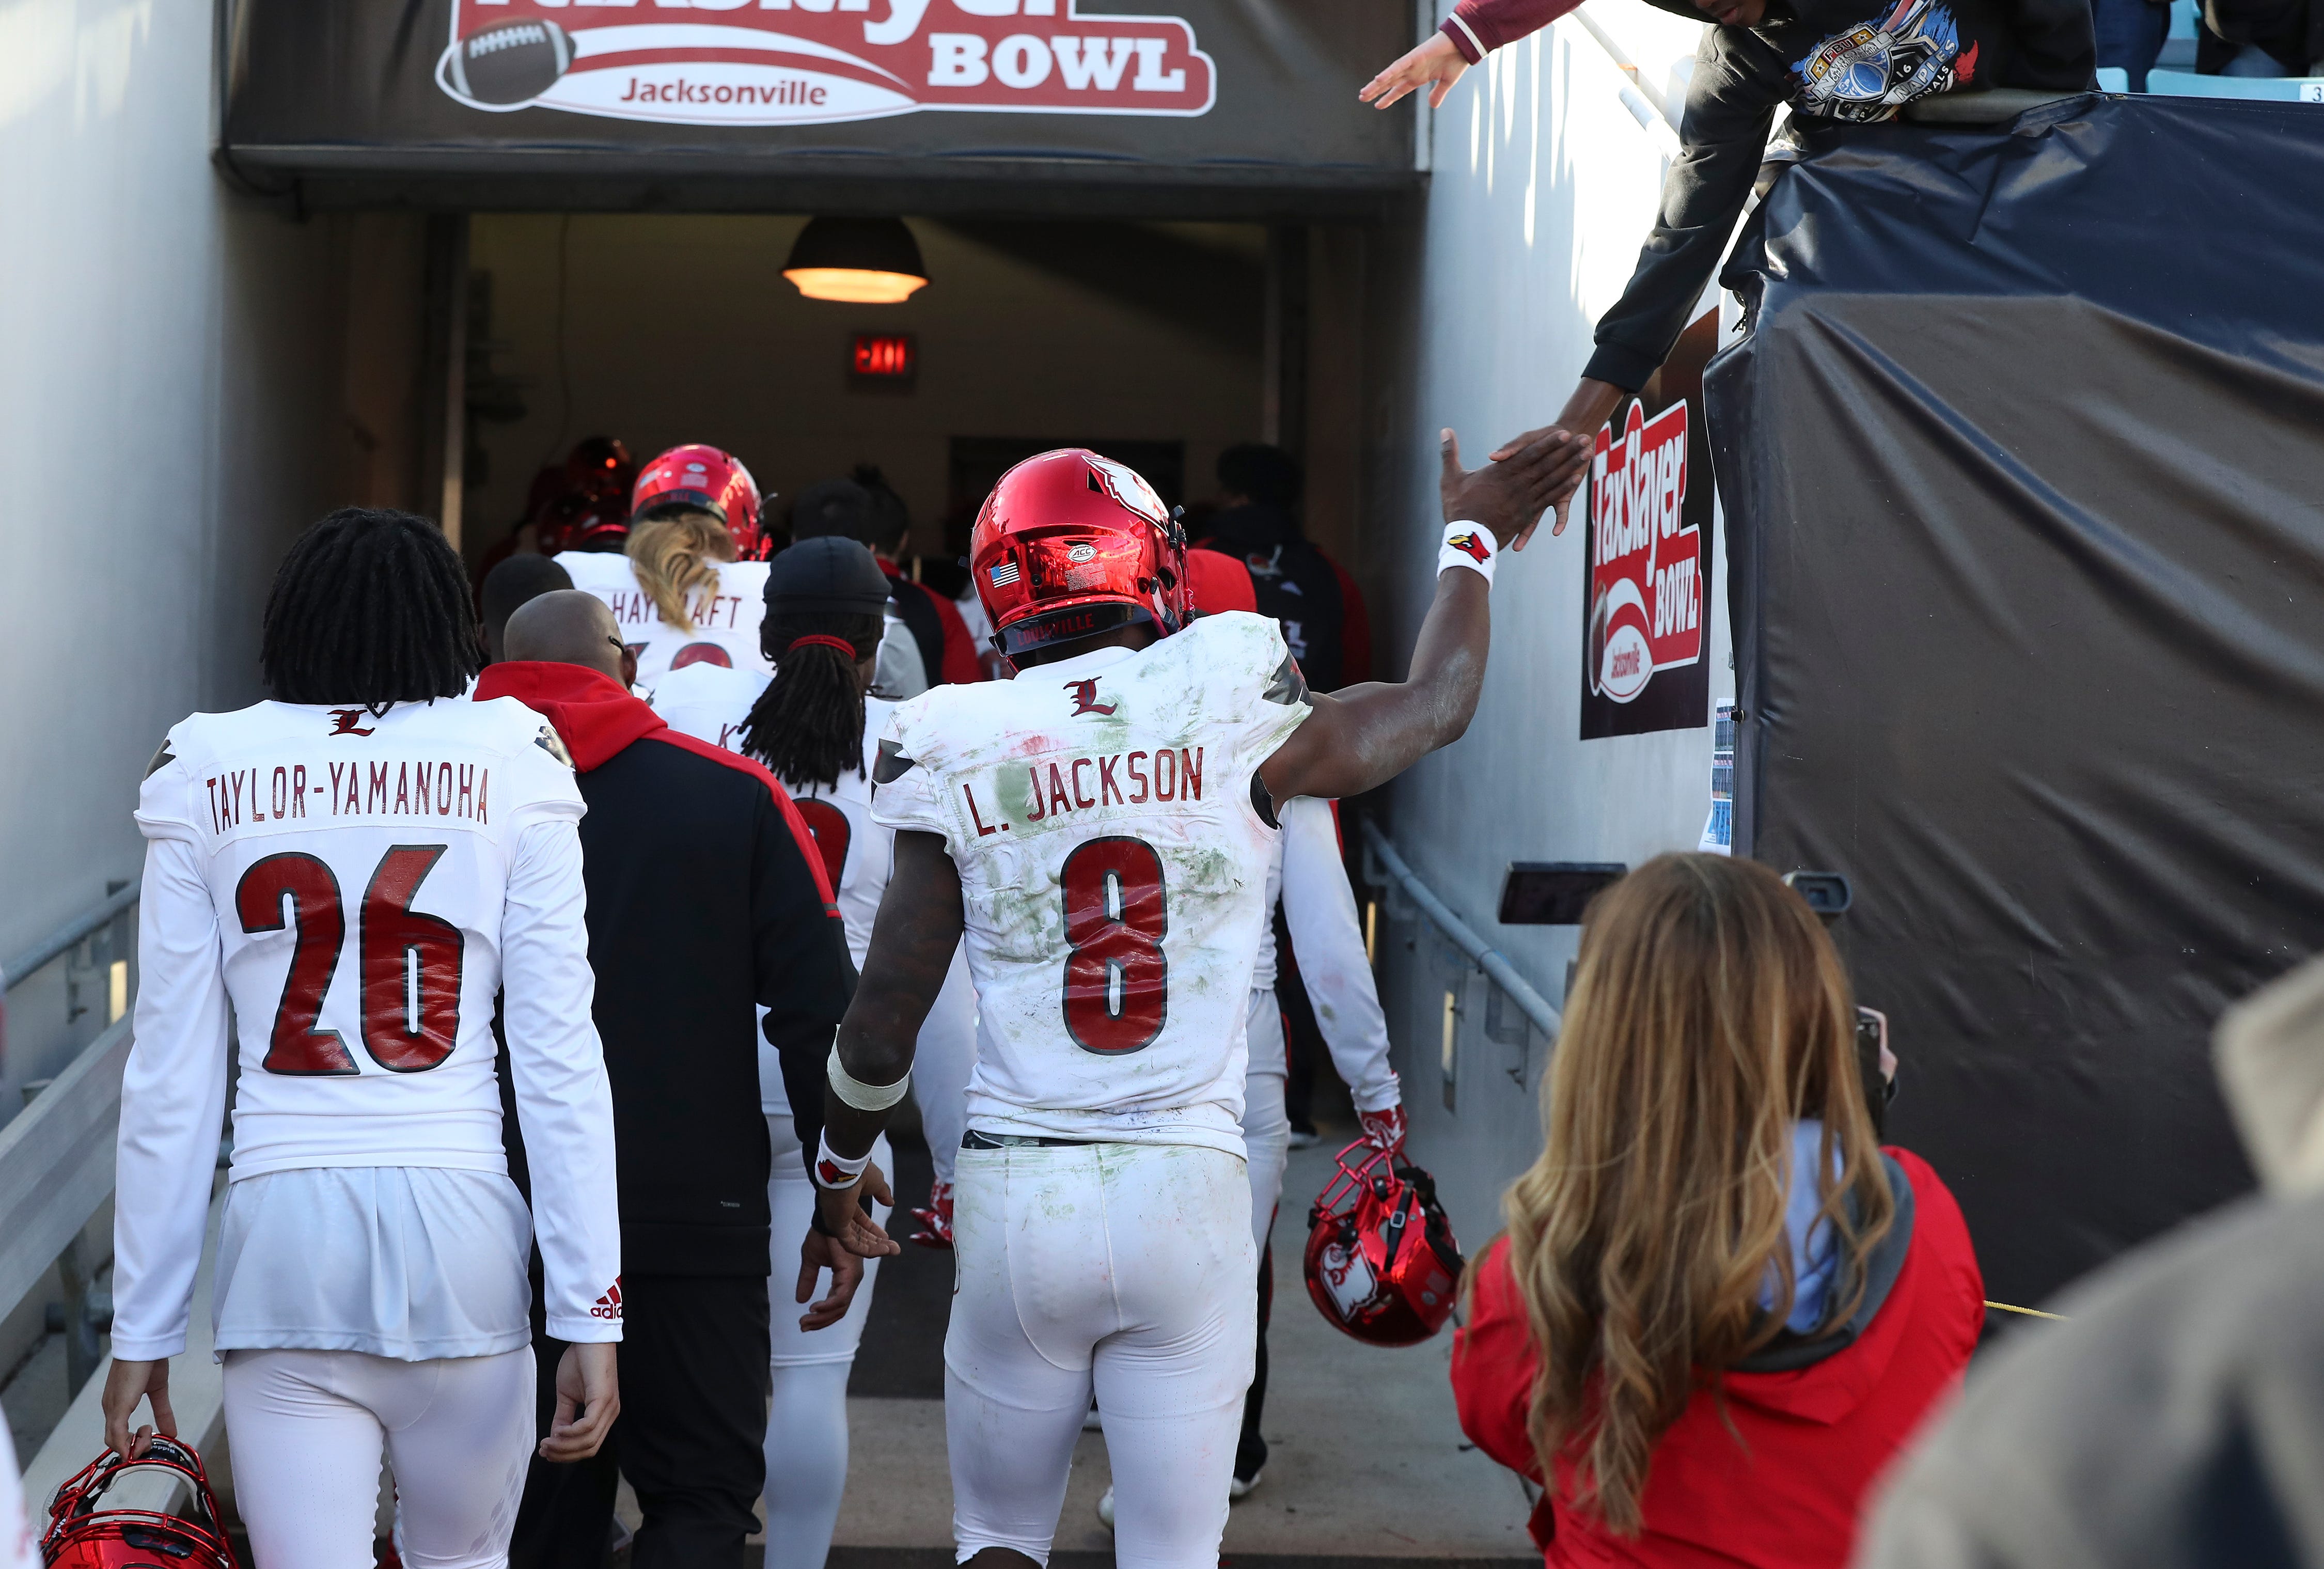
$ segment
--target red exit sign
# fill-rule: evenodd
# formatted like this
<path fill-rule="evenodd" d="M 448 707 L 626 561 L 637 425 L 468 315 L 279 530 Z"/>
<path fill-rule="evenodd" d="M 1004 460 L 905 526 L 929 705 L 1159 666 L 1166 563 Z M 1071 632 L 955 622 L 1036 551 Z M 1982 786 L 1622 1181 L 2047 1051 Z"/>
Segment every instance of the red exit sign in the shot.
<path fill-rule="evenodd" d="M 908 383 L 914 378 L 917 360 L 915 340 L 911 335 L 859 333 L 853 337 L 850 358 L 850 378 L 859 382 L 873 382 L 891 384 Z"/>

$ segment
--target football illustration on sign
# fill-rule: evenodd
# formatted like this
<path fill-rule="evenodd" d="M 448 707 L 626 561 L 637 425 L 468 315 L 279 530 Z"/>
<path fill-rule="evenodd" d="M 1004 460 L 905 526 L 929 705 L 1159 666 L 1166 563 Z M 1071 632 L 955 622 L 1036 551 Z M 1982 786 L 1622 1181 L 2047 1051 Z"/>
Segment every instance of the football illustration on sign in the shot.
<path fill-rule="evenodd" d="M 1675 403 L 1648 421 L 1634 400 L 1619 440 L 1605 427 L 1597 434 L 1591 483 L 1591 606 L 1586 643 L 1591 691 L 1621 704 L 1637 699 L 1658 670 L 1695 664 L 1702 654 L 1701 543 L 1698 530 L 1683 523 L 1688 443 L 1685 403 Z"/>
<path fill-rule="evenodd" d="M 542 20 L 504 22 L 488 25 L 456 42 L 447 56 L 446 75 L 454 96 L 497 107 L 518 106 L 533 99 L 552 87 L 573 63 L 573 40 L 553 21 Z"/>
<path fill-rule="evenodd" d="M 493 113 L 540 107 L 589 115 L 705 125 L 815 125 L 936 110 L 1079 115 L 1202 115 L 1215 100 L 1215 69 L 1178 16 L 1080 15 L 1073 0 L 762 0 L 756 7 L 659 0 L 651 11 L 610 0 L 586 10 L 562 0 L 453 0 L 451 34 L 435 71 L 439 88 L 466 106 Z"/>

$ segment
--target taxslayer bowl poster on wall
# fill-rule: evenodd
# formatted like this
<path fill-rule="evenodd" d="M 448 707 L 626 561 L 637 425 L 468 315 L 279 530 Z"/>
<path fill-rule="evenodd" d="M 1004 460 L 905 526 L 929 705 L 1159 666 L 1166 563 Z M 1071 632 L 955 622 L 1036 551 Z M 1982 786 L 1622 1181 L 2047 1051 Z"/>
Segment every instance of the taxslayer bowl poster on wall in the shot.
<path fill-rule="evenodd" d="M 1591 465 L 1584 582 L 1584 651 L 1580 736 L 1584 740 L 1702 726 L 1708 724 L 1715 494 L 1701 392 L 1702 369 L 1717 342 L 1717 312 L 1711 310 L 1692 324 L 1658 375 L 1599 432 Z"/>
<path fill-rule="evenodd" d="M 979 111 L 1050 115 L 1199 116 L 1216 102 L 1215 69 L 1186 21 L 1176 16 L 1078 15 L 1077 0 L 881 0 L 877 17 L 866 0 L 757 0 L 756 4 L 685 9 L 548 0 L 455 0 L 435 78 L 442 91 L 469 107 L 498 113 L 536 107 L 616 119 L 703 125 L 795 125 L 866 120 L 927 111 Z"/>

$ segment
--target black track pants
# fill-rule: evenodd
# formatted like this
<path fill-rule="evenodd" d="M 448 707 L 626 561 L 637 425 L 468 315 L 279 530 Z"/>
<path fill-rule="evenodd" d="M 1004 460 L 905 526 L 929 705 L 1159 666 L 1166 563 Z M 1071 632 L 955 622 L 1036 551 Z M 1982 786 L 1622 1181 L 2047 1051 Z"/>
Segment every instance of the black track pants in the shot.
<path fill-rule="evenodd" d="M 510 1552 L 512 1569 L 602 1569 L 620 1475 L 627 1475 L 644 1516 L 631 1555 L 634 1569 L 740 1569 L 764 1477 L 765 1391 L 770 1353 L 768 1295 L 764 1278 L 624 1277 L 624 1337 L 620 1349 L 621 1411 L 608 1441 L 595 1458 L 570 1465 L 532 1461 Z M 536 1321 L 536 1352 L 540 1365 L 539 1430 L 545 1436 L 555 1407 L 554 1376 L 566 1345 L 542 1334 Z"/>

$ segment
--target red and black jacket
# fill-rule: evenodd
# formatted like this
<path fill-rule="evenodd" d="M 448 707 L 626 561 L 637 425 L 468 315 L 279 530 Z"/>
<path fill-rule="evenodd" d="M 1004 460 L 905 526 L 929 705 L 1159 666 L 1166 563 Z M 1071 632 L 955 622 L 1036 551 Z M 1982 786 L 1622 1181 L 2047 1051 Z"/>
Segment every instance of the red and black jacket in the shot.
<path fill-rule="evenodd" d="M 562 663 L 508 662 L 486 669 L 475 697 L 514 697 L 549 719 L 573 755 L 587 811 L 580 825 L 595 1007 L 613 1094 L 624 1271 L 635 1275 L 764 1276 L 769 1272 L 769 1144 L 761 1108 L 753 1030 L 755 1007 L 766 1006 L 765 1038 L 780 1051 L 785 1082 L 807 1151 L 817 1144 L 827 1056 L 856 979 L 821 862 L 794 806 L 772 776 L 756 763 L 670 729 L 650 707 L 595 670 Z"/>
<path fill-rule="evenodd" d="M 899 565 L 883 558 L 878 562 L 890 581 L 890 600 L 918 646 L 929 685 L 961 684 L 987 679 L 978 648 L 955 604 L 933 588 L 905 577 Z"/>
<path fill-rule="evenodd" d="M 1305 540 L 1290 518 L 1271 507 L 1250 503 L 1213 513 L 1197 546 L 1240 559 L 1250 573 L 1259 614 L 1276 619 L 1310 689 L 1326 693 L 1370 679 L 1370 632 L 1364 598 L 1351 577 L 1324 552 Z"/>

